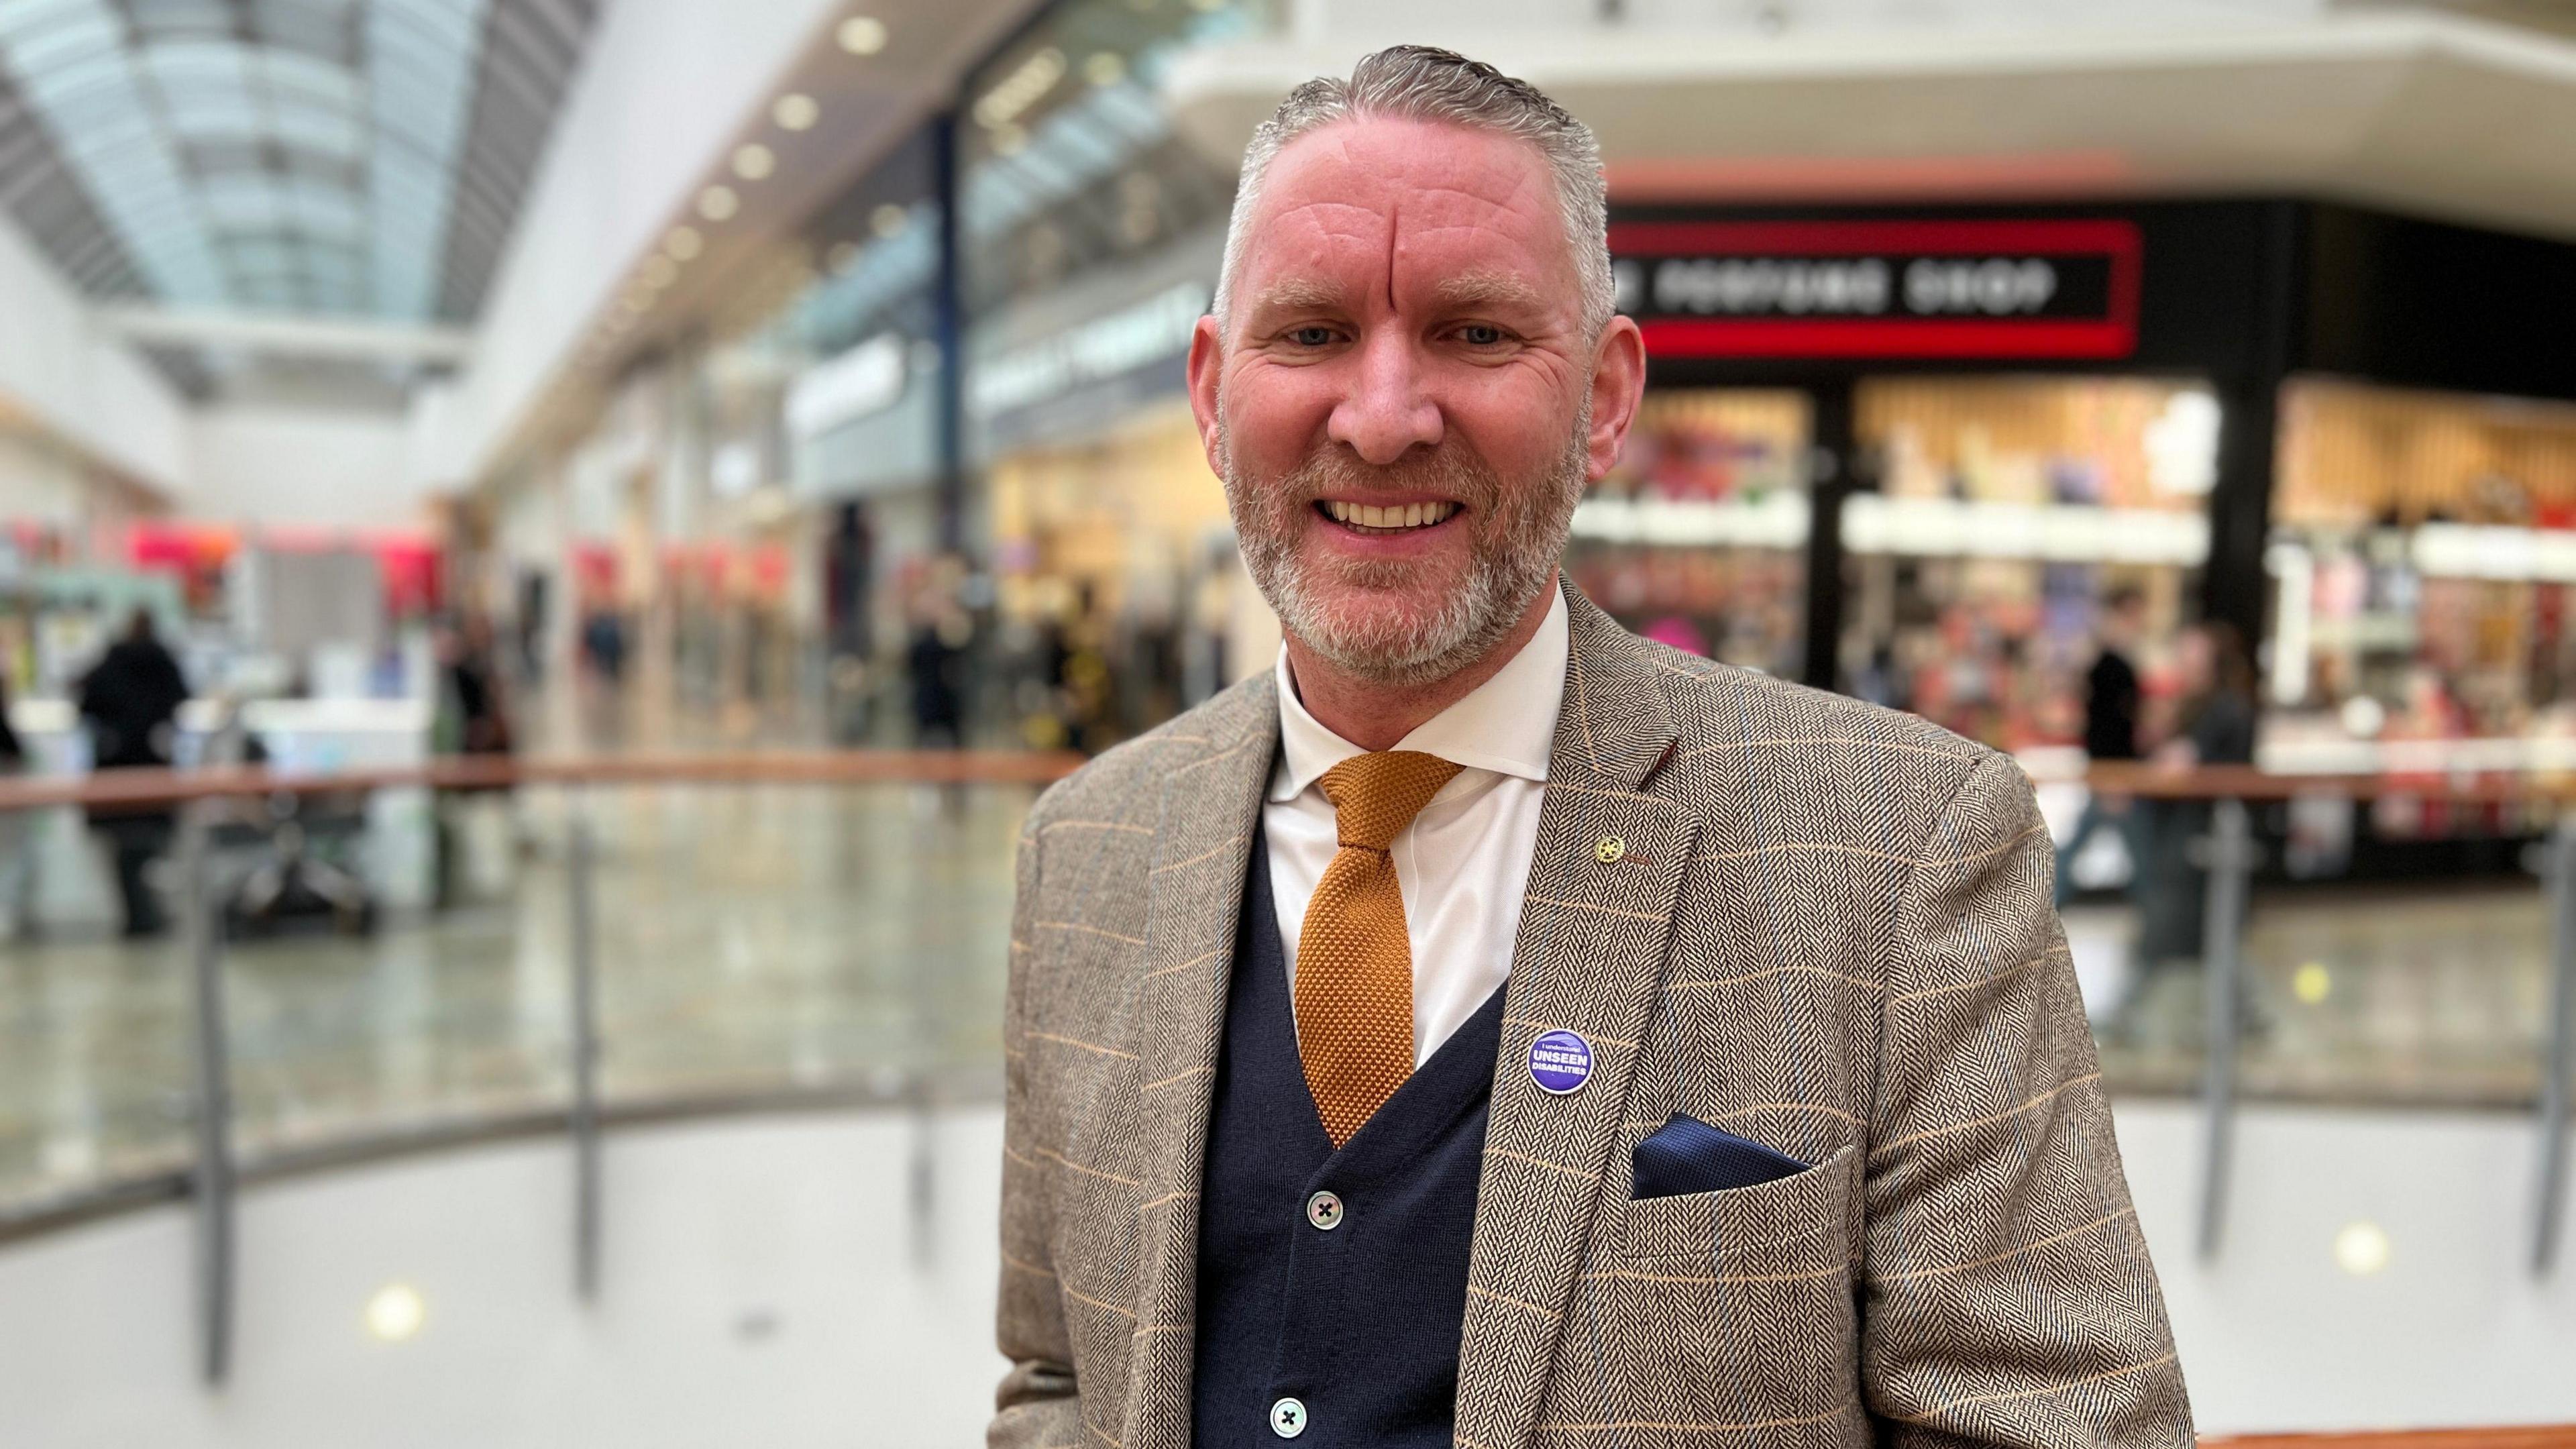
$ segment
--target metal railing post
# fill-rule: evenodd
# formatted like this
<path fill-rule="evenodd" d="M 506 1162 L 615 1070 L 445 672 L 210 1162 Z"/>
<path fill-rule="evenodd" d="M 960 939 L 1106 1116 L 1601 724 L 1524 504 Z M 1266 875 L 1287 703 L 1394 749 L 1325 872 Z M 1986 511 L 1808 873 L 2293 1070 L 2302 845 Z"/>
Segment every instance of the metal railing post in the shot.
<path fill-rule="evenodd" d="M 2552 985 L 2549 1037 L 2544 1054 L 2544 1077 L 2540 1096 L 2531 1264 L 2534 1275 L 2545 1275 L 2553 1268 L 2567 1185 L 2572 1076 L 2576 1074 L 2576 813 L 2562 815 L 2554 830 L 2547 863 L 2551 916 Z"/>
<path fill-rule="evenodd" d="M 2234 1127 L 2237 1056 L 2241 1031 L 2242 931 L 2248 880 L 2254 861 L 2249 814 L 2241 799 L 2216 801 L 2207 843 L 2203 949 L 2206 1028 L 2202 1093 L 2204 1113 L 2203 1154 L 2197 1249 L 2202 1260 L 2214 1259 L 2222 1241 Z"/>
<path fill-rule="evenodd" d="M 190 968 L 193 1027 L 193 1120 L 195 1151 L 190 1179 L 195 1280 L 201 1375 L 209 1387 L 224 1383 L 230 1368 L 235 1290 L 235 1168 L 232 1154 L 228 1051 L 223 985 L 221 905 L 212 888 L 205 804 L 195 802 L 182 807 L 179 858 L 184 893 L 182 937 Z"/>
<path fill-rule="evenodd" d="M 586 1301 L 596 1299 L 600 1274 L 601 1204 L 595 894 L 595 841 L 587 798 L 574 794 L 568 853 L 570 949 L 572 1100 L 569 1121 L 575 1160 L 574 1254 L 577 1293 Z"/>

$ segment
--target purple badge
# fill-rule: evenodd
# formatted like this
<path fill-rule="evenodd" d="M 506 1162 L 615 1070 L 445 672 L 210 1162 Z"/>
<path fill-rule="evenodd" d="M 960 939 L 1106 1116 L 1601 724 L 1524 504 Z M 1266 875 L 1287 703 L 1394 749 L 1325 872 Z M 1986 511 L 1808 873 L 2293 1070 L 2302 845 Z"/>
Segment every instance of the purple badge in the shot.
<path fill-rule="evenodd" d="M 1555 1095 L 1569 1095 L 1580 1091 L 1586 1085 L 1593 1070 L 1593 1052 L 1583 1037 L 1567 1030 L 1551 1030 L 1539 1036 L 1530 1048 L 1529 1069 L 1534 1081 L 1542 1090 Z"/>

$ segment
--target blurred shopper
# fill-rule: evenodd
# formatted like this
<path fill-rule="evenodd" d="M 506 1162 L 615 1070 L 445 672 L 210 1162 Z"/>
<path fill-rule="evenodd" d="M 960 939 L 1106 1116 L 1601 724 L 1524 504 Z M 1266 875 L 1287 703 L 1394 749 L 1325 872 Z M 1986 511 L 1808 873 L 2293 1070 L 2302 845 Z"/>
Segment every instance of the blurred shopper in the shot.
<path fill-rule="evenodd" d="M 2112 1025 L 2115 1033 L 2130 1037 L 2160 1029 L 2177 1030 L 2194 1017 L 2183 986 L 2185 973 L 2199 965 L 2203 951 L 2207 873 L 2197 859 L 2196 843 L 2209 833 L 2213 807 L 2205 800 L 2163 799 L 2145 807 L 2140 874 L 2135 893 L 2141 926 L 2136 956 L 2145 974 Z M 2207 765 L 2247 764 L 2253 760 L 2257 714 L 2256 673 L 2241 633 L 2224 621 L 2204 620 L 2185 631 L 2178 642 L 2175 663 L 2178 703 L 2171 735 L 2154 752 L 2158 767 L 2179 773 Z"/>
<path fill-rule="evenodd" d="M 469 613 L 456 628 L 442 631 L 436 644 L 442 672 L 438 745 L 442 753 L 473 755 L 510 754 L 514 738 L 495 647 L 496 633 L 487 617 Z"/>
<path fill-rule="evenodd" d="M 2111 592 L 2105 603 L 2096 658 L 2087 674 L 2084 743 L 2089 762 L 2124 762 L 2139 759 L 2142 694 L 2141 677 L 2130 655 L 2139 645 L 2144 628 L 2145 600 L 2142 591 L 2126 585 Z M 2074 889 L 2072 868 L 2077 856 L 2105 825 L 2117 832 L 2128 856 L 2132 885 L 2138 870 L 2138 814 L 2129 798 L 2090 791 L 2075 831 L 2058 851 L 2055 900 L 2062 908 Z"/>
<path fill-rule="evenodd" d="M 25 936 L 33 919 L 31 909 L 34 874 L 33 833 L 38 817 L 32 811 L 0 810 L 0 941 Z M 26 773 L 30 762 L 22 740 L 14 728 L 5 674 L 0 674 L 0 778 L 13 778 Z"/>
<path fill-rule="evenodd" d="M 965 650 L 972 637 L 971 620 L 952 600 L 933 598 L 919 612 L 906 653 L 916 748 L 958 749 L 964 745 Z"/>
<path fill-rule="evenodd" d="M 94 766 L 100 770 L 165 767 L 171 763 L 176 714 L 189 693 L 177 662 L 158 639 L 150 611 L 137 608 L 125 633 L 78 684 L 76 704 L 90 734 Z M 90 807 L 89 821 L 108 840 L 122 901 L 124 934 L 132 938 L 160 933 L 167 923 L 147 877 L 150 863 L 168 848 L 176 817 L 167 806 L 101 806 Z"/>
<path fill-rule="evenodd" d="M 1613 312 L 1599 158 L 1589 132 L 1531 87 L 1444 51 L 1400 46 L 1294 91 L 1249 149 L 1215 309 L 1199 322 L 1187 368 L 1194 411 L 1254 578 L 1286 627 L 1278 667 L 1094 762 L 1039 802 L 1022 837 L 1009 999 L 1000 1345 L 1011 1361 L 990 1443 L 1264 1446 L 1286 1439 L 1364 1446 L 1612 1446 L 1766 1425 L 1832 1443 L 2182 1446 L 2192 1433 L 2167 1322 L 2120 1167 L 2072 969 L 2045 889 L 2047 836 L 2015 762 L 1915 719 L 1677 653 L 1624 632 L 1557 572 L 1575 502 L 1616 461 L 1645 382 L 1639 330 Z"/>
<path fill-rule="evenodd" d="M 458 623 L 440 630 L 434 640 L 441 681 L 432 744 L 441 755 L 494 757 L 511 754 L 515 744 L 504 681 L 498 662 L 497 635 L 487 616 L 469 612 Z M 505 890 L 512 847 L 508 786 L 479 786 L 439 791 L 436 814 L 437 895 L 441 904 L 453 904 L 470 896 L 490 896 Z"/>

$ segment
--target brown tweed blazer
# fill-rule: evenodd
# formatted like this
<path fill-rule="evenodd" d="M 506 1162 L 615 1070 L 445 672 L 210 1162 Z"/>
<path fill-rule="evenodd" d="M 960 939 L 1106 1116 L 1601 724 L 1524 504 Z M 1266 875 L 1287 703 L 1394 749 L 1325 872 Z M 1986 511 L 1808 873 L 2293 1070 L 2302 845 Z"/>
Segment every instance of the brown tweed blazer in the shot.
<path fill-rule="evenodd" d="M 1923 1444 L 2188 1446 L 2193 1431 L 2160 1294 L 2132 1208 L 2071 966 L 2051 905 L 2052 849 L 2026 780 L 2011 760 L 1909 717 L 1676 653 L 1628 635 L 1571 588 L 1572 656 L 1511 977 L 1477 1209 L 1455 1424 L 1464 1449 Z M 1267 673 L 1095 761 L 1041 799 L 1020 842 L 1009 999 L 999 1344 L 1010 1361 L 991 1445 L 1183 1449 L 1189 1444 L 1197 1198 L 1237 911 L 1279 725 Z M 1633 1145 L 1679 1110 L 1819 1165 L 1765 1186 L 1631 1202 Z M 1525 1070 L 1531 1039 L 1560 1027 L 1594 1044 L 1596 1072 L 1579 1095 L 1547 1096 Z M 1596 858 L 1604 836 L 1627 846 L 1615 864 Z"/>

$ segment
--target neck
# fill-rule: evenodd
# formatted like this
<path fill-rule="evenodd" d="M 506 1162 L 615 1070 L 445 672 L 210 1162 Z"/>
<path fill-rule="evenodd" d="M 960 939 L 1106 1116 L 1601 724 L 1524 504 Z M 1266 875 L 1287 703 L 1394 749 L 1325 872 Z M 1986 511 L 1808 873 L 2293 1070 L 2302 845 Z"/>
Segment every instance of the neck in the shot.
<path fill-rule="evenodd" d="M 1407 735 L 1491 679 L 1530 641 L 1542 624 L 1562 583 L 1552 573 L 1547 587 L 1536 593 L 1509 634 L 1482 657 L 1450 675 L 1417 685 L 1394 686 L 1352 674 L 1323 659 L 1290 632 L 1284 641 L 1299 702 L 1317 722 L 1366 751 L 1391 749 Z"/>

